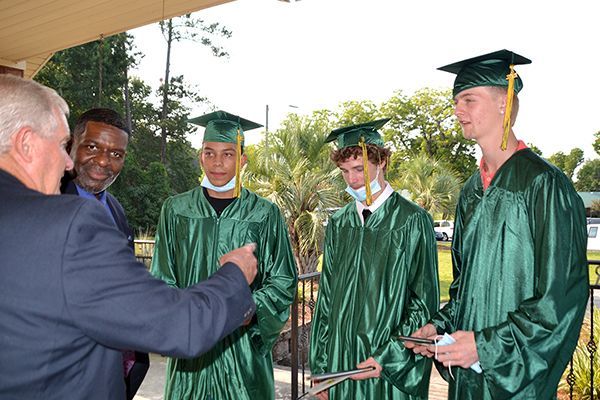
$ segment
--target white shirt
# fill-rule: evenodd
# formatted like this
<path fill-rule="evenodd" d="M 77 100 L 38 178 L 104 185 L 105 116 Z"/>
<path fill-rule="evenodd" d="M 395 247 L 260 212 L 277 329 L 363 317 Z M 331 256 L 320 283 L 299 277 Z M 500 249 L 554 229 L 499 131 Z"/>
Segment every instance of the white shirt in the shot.
<path fill-rule="evenodd" d="M 365 206 L 361 201 L 355 200 L 357 210 L 360 220 L 364 226 L 364 220 L 362 212 L 364 209 L 368 209 L 373 213 L 391 196 L 394 191 L 390 184 L 386 181 L 386 185 L 382 192 L 373 203 L 369 206 Z"/>

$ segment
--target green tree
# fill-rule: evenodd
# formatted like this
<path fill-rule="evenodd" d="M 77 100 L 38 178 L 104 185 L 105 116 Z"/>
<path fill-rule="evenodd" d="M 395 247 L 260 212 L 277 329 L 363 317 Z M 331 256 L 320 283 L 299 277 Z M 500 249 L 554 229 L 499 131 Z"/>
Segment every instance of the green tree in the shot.
<path fill-rule="evenodd" d="M 379 108 L 376 104 L 369 100 L 364 100 L 362 101 L 348 101 L 341 103 L 341 110 L 337 116 L 337 127 L 352 125 L 368 122 L 379 118 L 383 118 L 386 116 L 382 116 Z"/>
<path fill-rule="evenodd" d="M 125 115 L 126 111 L 124 93 L 127 86 L 127 70 L 136 64 L 138 54 L 133 52 L 133 40 L 130 35 L 123 33 L 57 52 L 35 77 L 36 81 L 55 89 L 66 101 L 70 108 L 69 122 L 72 126 L 74 122 L 85 110 L 96 107 L 106 107 L 111 108 Z"/>
<path fill-rule="evenodd" d="M 543 157 L 542 151 L 538 147 L 531 143 L 528 143 L 527 146 L 535 153 L 541 157 Z"/>
<path fill-rule="evenodd" d="M 588 192 L 596 192 L 600 191 L 600 159 L 592 159 L 594 160 L 589 160 L 582 165 L 578 172 L 577 177 L 578 178 L 574 185 L 577 191 Z"/>
<path fill-rule="evenodd" d="M 575 169 L 584 161 L 584 155 L 583 150 L 578 148 L 574 148 L 567 154 L 560 151 L 551 155 L 548 159 L 550 162 L 559 168 L 560 168 L 572 181 Z"/>
<path fill-rule="evenodd" d="M 330 130 L 327 113 L 317 112 L 313 119 L 292 114 L 282 123 L 282 128 L 271 134 L 268 149 L 263 143 L 248 149 L 249 161 L 247 171 L 248 181 L 247 186 L 279 206 L 287 223 L 293 250 L 300 274 L 316 270 L 319 256 L 322 250 L 324 235 L 324 226 L 331 211 L 342 204 L 339 175 L 336 167 L 329 160 L 329 146 L 323 146 L 323 139 Z"/>
<path fill-rule="evenodd" d="M 402 164 L 399 173 L 399 177 L 392 181 L 392 186 L 398 189 L 403 189 L 407 191 L 411 194 L 411 200 L 429 212 L 433 216 L 441 214 L 444 219 L 454 214 L 457 201 L 461 186 L 460 180 L 452 170 L 445 165 L 442 161 L 430 158 L 425 155 L 420 155 L 407 162 Z"/>
<path fill-rule="evenodd" d="M 136 232 L 155 232 L 155 228 L 159 217 L 162 204 L 167 197 L 172 194 L 172 190 L 170 186 L 168 174 L 164 166 L 159 162 L 151 162 L 147 169 L 140 167 L 135 154 L 130 156 L 126 159 L 126 166 L 119 177 L 111 187 L 111 191 L 116 195 L 126 211 L 129 223 Z"/>
<path fill-rule="evenodd" d="M 196 130 L 186 122 L 189 117 L 189 109 L 183 105 L 184 101 L 199 100 L 199 96 L 185 84 L 182 76 L 172 78 L 170 102 L 169 129 L 173 134 L 167 144 L 167 157 L 166 164 L 162 163 L 160 157 L 161 142 L 160 129 L 160 109 L 148 100 L 152 92 L 150 87 L 138 79 L 133 79 L 130 85 L 132 122 L 134 127 L 128 148 L 128 152 L 122 174 L 111 187 L 111 191 L 123 204 L 131 224 L 137 229 L 153 232 L 158 219 L 161 205 L 168 196 L 186 191 L 198 185 L 200 170 L 196 151 L 185 137 Z M 144 201 L 138 201 L 139 198 L 150 199 L 155 206 L 150 206 Z M 151 175 L 159 171 L 156 179 Z M 157 164 L 163 165 L 162 169 L 158 170 Z"/>
<path fill-rule="evenodd" d="M 454 107 L 450 90 L 438 90 L 425 88 L 418 91 L 409 98 L 399 91 L 381 107 L 381 115 L 393 118 L 384 129 L 386 141 L 390 142 L 394 151 L 390 164 L 391 178 L 396 177 L 396 172 L 402 163 L 421 155 L 434 159 L 442 160 L 463 182 L 477 170 L 473 142 L 466 140 L 463 136 L 460 128 L 453 115 Z"/>
<path fill-rule="evenodd" d="M 594 139 L 593 147 L 595 151 L 599 156 L 600 154 L 600 131 L 599 131 L 594 134 L 595 141 Z"/>
<path fill-rule="evenodd" d="M 173 113 L 170 107 L 171 103 L 169 99 L 172 92 L 170 85 L 173 83 L 170 77 L 171 59 L 171 55 L 173 43 L 183 40 L 192 40 L 210 48 L 214 57 L 220 57 L 229 55 L 223 48 L 214 41 L 217 37 L 230 38 L 232 34 L 227 28 L 222 26 L 218 23 L 212 23 L 208 24 L 203 20 L 199 18 L 192 18 L 190 14 L 184 16 L 159 22 L 160 28 L 167 45 L 165 71 L 163 83 L 161 87 L 162 104 L 161 111 L 161 150 L 160 154 L 162 163 L 166 163 L 167 151 L 167 139 L 174 134 L 169 127 L 170 123 L 169 114 Z"/>

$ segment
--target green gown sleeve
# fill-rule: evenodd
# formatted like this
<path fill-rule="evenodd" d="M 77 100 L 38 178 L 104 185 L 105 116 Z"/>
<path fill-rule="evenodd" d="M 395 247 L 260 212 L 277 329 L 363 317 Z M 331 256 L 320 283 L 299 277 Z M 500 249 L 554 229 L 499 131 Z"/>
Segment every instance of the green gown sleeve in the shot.
<path fill-rule="evenodd" d="M 264 355 L 270 352 L 279 334 L 289 317 L 290 307 L 294 299 L 297 288 L 297 270 L 289 239 L 287 228 L 278 208 L 273 205 L 262 228 L 258 252 L 261 266 L 260 270 L 262 286 L 257 290 L 253 291 L 253 296 L 257 307 L 256 314 L 249 327 L 249 331 L 252 342 L 259 354 Z"/>
<path fill-rule="evenodd" d="M 174 287 L 178 286 L 176 276 L 174 270 L 174 257 L 172 251 L 171 243 L 173 243 L 173 235 L 171 230 L 174 229 L 171 218 L 172 208 L 171 203 L 171 199 L 167 199 L 163 204 L 156 232 L 154 250 L 150 272 L 155 277 L 164 281 L 169 285 Z"/>
<path fill-rule="evenodd" d="M 555 388 L 547 384 L 548 378 L 558 381 L 563 370 L 554 366 L 563 364 L 569 359 L 576 344 L 588 297 L 588 271 L 585 252 L 586 246 L 585 218 L 581 201 L 564 176 L 554 176 L 535 183 L 540 185 L 540 190 L 532 190 L 534 198 L 529 202 L 534 206 L 530 211 L 530 224 L 535 244 L 533 265 L 536 284 L 534 296 L 521 302 L 515 311 L 508 314 L 507 320 L 495 326 L 488 327 L 475 333 L 477 349 L 485 378 L 495 398 L 516 398 L 523 387 L 533 385 L 537 388 L 538 398 L 552 398 Z M 481 259 L 481 263 L 489 261 Z"/>
<path fill-rule="evenodd" d="M 439 291 L 437 263 L 437 247 L 433 230 L 433 223 L 428 215 L 423 212 L 415 215 L 411 230 L 414 237 L 410 242 L 414 247 L 412 251 L 412 259 L 406 263 L 410 268 L 407 285 L 408 300 L 403 310 L 402 322 L 390 340 L 376 350 L 373 356 L 382 367 L 382 377 L 404 392 L 420 396 L 427 397 L 428 387 L 422 383 L 424 376 L 428 380 L 431 369 L 431 360 L 415 354 L 411 351 L 406 349 L 401 341 L 394 338 L 399 335 L 409 335 L 427 322 L 430 317 L 439 309 Z"/>
<path fill-rule="evenodd" d="M 327 351 L 328 329 L 327 322 L 330 309 L 329 300 L 330 293 L 329 282 L 331 278 L 331 269 L 333 250 L 333 239 L 334 235 L 333 228 L 333 224 L 327 224 L 325 239 L 323 256 L 321 277 L 319 281 L 319 287 L 316 308 L 312 320 L 309 361 L 311 373 L 316 374 L 327 372 Z"/>

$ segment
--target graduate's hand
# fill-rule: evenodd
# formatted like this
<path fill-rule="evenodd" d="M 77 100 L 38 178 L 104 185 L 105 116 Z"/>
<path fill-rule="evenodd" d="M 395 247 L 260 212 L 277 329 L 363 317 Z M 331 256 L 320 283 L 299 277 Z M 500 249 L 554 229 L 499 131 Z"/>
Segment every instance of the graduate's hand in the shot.
<path fill-rule="evenodd" d="M 222 256 L 219 261 L 221 266 L 228 262 L 234 263 L 241 270 L 249 285 L 253 281 L 257 273 L 257 260 L 253 253 L 256 248 L 256 243 L 251 243 L 231 251 Z"/>
<path fill-rule="evenodd" d="M 409 349 L 412 349 L 414 353 L 422 355 L 430 358 L 434 356 L 435 349 L 433 346 L 420 344 L 408 341 L 404 341 L 404 346 Z M 425 325 L 410 335 L 415 337 L 431 339 L 435 339 L 438 335 L 437 336 L 437 331 L 434 325 L 429 323 Z"/>
<path fill-rule="evenodd" d="M 378 362 L 372 357 L 371 357 L 366 360 L 358 364 L 357 363 L 357 368 L 361 368 L 374 367 L 374 369 L 370 371 L 365 372 L 350 376 L 352 380 L 363 380 L 373 378 L 379 378 L 382 370 L 382 368 Z"/>
<path fill-rule="evenodd" d="M 438 346 L 437 359 L 440 363 L 441 361 L 445 367 L 452 366 L 456 366 L 464 368 L 468 368 L 479 360 L 473 331 L 456 331 L 451 335 L 456 341 L 455 343 L 444 346 Z"/>
<path fill-rule="evenodd" d="M 329 398 L 328 394 L 328 390 L 326 390 L 321 392 L 320 392 L 315 395 L 315 397 L 319 400 L 328 400 Z"/>
<path fill-rule="evenodd" d="M 327 400 L 329 399 L 328 392 L 329 394 L 329 389 L 326 389 L 324 390 L 313 395 L 314 396 L 309 398 L 313 398 L 313 397 L 319 400 Z M 313 380 L 312 384 L 315 386 L 323 381 L 321 380 Z"/>

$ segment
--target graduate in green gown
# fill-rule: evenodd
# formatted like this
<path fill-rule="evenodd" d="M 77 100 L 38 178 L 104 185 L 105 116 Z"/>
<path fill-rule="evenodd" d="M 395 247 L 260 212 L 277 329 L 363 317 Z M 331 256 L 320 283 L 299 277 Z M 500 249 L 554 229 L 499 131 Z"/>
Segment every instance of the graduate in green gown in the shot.
<path fill-rule="evenodd" d="M 438 310 L 439 302 L 436 244 L 431 217 L 426 211 L 395 192 L 385 180 L 385 172 L 390 153 L 384 146 L 378 131 L 389 119 L 363 124 L 337 129 L 328 137 L 327 141 L 337 140 L 339 148 L 332 153 L 332 159 L 340 169 L 348 186 L 346 190 L 355 200 L 340 210 L 329 220 L 326 233 L 322 272 L 315 315 L 313 320 L 310 347 L 310 365 L 312 374 L 350 370 L 359 367 L 374 367 L 374 370 L 357 375 L 318 395 L 320 399 L 342 400 L 361 399 L 427 399 L 431 365 L 431 361 L 406 349 L 397 336 L 408 335 L 426 322 Z"/>
<path fill-rule="evenodd" d="M 286 225 L 278 208 L 272 203 L 241 187 L 240 170 L 246 161 L 246 156 L 243 152 L 243 131 L 255 128 L 259 125 L 223 111 L 218 111 L 189 121 L 206 127 L 201 155 L 201 163 L 205 175 L 200 187 L 167 199 L 163 205 L 157 231 L 155 249 L 151 271 L 153 275 L 176 287 L 184 288 L 206 279 L 217 270 L 219 258 L 228 251 L 250 242 L 257 243 L 258 275 L 251 286 L 257 307 L 255 316 L 234 332 L 220 341 L 211 351 L 196 359 L 169 359 L 167 368 L 165 399 L 238 400 L 274 399 L 274 383 L 271 352 L 275 341 L 288 318 L 290 307 L 296 292 L 297 272 Z"/>
<path fill-rule="evenodd" d="M 481 169 L 466 182 L 457 205 L 454 238 L 452 247 L 454 280 L 450 288 L 451 301 L 427 325 L 415 332 L 415 336 L 432 337 L 443 332 L 450 333 L 457 343 L 437 348 L 437 360 L 443 364 L 444 377 L 449 380 L 449 399 L 532 399 L 541 400 L 555 398 L 559 381 L 576 345 L 588 297 L 588 269 L 586 259 L 586 222 L 583 204 L 568 178 L 557 168 L 541 158 L 515 137 L 512 129 L 518 110 L 517 94 L 524 85 L 514 70 L 514 65 L 531 63 L 528 59 L 507 50 L 503 50 L 439 68 L 457 74 L 454 86 L 455 113 L 466 137 L 475 140 L 482 150 Z M 418 353 L 431 356 L 434 348 L 406 344 Z M 478 360 L 483 373 L 476 373 L 470 366 Z"/>

